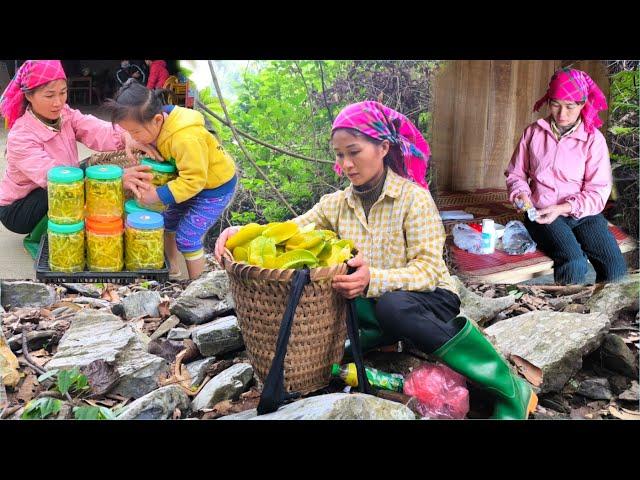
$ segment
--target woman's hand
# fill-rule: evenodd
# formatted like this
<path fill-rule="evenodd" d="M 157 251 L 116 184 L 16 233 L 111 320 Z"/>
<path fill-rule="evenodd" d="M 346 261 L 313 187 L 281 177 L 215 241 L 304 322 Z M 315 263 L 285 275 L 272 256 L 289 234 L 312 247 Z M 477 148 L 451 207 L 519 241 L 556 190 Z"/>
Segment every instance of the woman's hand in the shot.
<path fill-rule="evenodd" d="M 150 183 L 153 177 L 152 173 L 146 173 L 151 170 L 151 167 L 147 165 L 137 165 L 135 166 L 129 167 L 124 170 L 123 179 L 123 184 L 124 188 L 132 191 L 138 200 L 140 199 L 142 192 L 146 191 L 153 188 L 155 193 L 155 189 Z"/>
<path fill-rule="evenodd" d="M 139 150 L 144 152 L 148 156 L 163 163 L 164 159 L 157 149 L 151 145 L 142 144 L 133 139 L 130 134 L 125 130 L 122 135 L 122 139 L 125 144 L 125 150 L 128 158 L 133 161 L 137 162 L 138 159 L 133 155 L 133 150 Z"/>
<path fill-rule="evenodd" d="M 231 226 L 222 231 L 220 235 L 216 241 L 214 249 L 214 255 L 216 260 L 221 264 L 221 259 L 224 252 L 225 246 L 227 241 L 229 237 L 233 235 L 239 231 L 240 227 Z"/>
<path fill-rule="evenodd" d="M 332 287 L 349 300 L 355 298 L 363 293 L 369 284 L 370 280 L 370 273 L 368 263 L 360 251 L 356 256 L 347 262 L 348 265 L 355 268 L 355 271 L 349 275 L 337 275 L 333 278 Z"/>
<path fill-rule="evenodd" d="M 564 202 L 566 203 L 551 206 L 540 209 L 537 210 L 537 215 L 536 222 L 540 224 L 549 224 L 556 220 L 560 216 L 565 216 L 571 212 L 571 206 L 568 202 Z"/>
<path fill-rule="evenodd" d="M 532 205 L 532 204 L 529 197 L 526 193 L 522 192 L 515 197 L 517 211 L 522 212 L 526 211 L 528 205 Z M 518 207 L 518 203 L 519 204 L 523 205 L 520 207 Z"/>

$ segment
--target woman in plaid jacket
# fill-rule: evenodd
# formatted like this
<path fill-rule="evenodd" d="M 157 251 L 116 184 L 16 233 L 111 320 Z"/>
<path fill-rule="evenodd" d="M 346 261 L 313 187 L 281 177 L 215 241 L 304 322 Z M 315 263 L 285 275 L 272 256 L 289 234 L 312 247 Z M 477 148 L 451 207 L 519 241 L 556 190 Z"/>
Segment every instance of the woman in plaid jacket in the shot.
<path fill-rule="evenodd" d="M 351 183 L 347 188 L 324 196 L 311 210 L 293 220 L 301 227 L 314 222 L 317 228 L 334 230 L 340 237 L 352 240 L 360 253 L 347 263 L 356 270 L 351 274 L 334 276 L 333 287 L 348 299 L 355 299 L 361 330 L 362 344 L 367 348 L 401 339 L 438 358 L 456 371 L 489 390 L 497 397 L 494 418 L 526 419 L 537 403 L 537 399 L 527 382 L 512 374 L 506 362 L 467 318 L 459 316 L 460 299 L 443 259 L 444 228 L 425 180 L 430 147 L 415 126 L 403 115 L 377 102 L 367 101 L 346 106 L 333 123 L 331 142 L 336 155 L 336 171 L 347 176 Z M 219 260 L 228 237 L 238 230 L 235 226 L 223 231 L 216 244 L 216 256 Z"/>

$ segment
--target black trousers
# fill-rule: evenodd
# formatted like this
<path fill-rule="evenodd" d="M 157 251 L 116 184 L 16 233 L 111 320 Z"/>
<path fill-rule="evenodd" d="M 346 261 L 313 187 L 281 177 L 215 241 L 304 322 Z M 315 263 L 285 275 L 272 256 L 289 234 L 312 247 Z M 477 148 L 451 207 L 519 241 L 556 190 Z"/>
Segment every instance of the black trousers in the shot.
<path fill-rule="evenodd" d="M 455 325 L 452 320 L 460 313 L 460 299 L 456 294 L 446 289 L 437 288 L 432 292 L 391 291 L 384 294 L 378 299 L 375 307 L 377 319 L 383 331 L 388 334 L 411 344 L 426 353 L 430 353 L 436 350 L 450 340 L 460 331 L 461 327 Z"/>
<path fill-rule="evenodd" d="M 31 192 L 25 197 L 5 206 L 0 206 L 0 222 L 9 230 L 15 233 L 22 234 L 29 234 L 38 223 L 48 213 L 48 203 L 47 190 L 42 188 L 37 188 Z"/>

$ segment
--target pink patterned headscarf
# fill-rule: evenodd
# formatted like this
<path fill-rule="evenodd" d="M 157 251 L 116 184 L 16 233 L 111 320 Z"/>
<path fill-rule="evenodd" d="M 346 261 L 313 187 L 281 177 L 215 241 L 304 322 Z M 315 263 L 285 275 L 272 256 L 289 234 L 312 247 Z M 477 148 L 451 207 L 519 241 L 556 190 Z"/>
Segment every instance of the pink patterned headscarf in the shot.
<path fill-rule="evenodd" d="M 67 79 L 60 60 L 27 60 L 18 70 L 0 98 L 0 112 L 3 117 L 7 119 L 9 128 L 11 128 L 17 119 L 25 113 L 22 108 L 24 97 L 24 92 L 58 79 Z"/>
<path fill-rule="evenodd" d="M 430 152 L 430 147 L 419 131 L 410 120 L 398 112 L 374 101 L 365 101 L 349 105 L 342 110 L 333 122 L 332 133 L 338 128 L 351 128 L 377 140 L 388 140 L 391 144 L 399 146 L 403 156 L 404 165 L 400 165 L 403 177 L 411 179 L 426 189 L 428 188 L 425 178 Z M 334 169 L 338 174 L 342 175 L 342 170 L 336 161 Z"/>
<path fill-rule="evenodd" d="M 554 73 L 549 84 L 548 90 L 542 98 L 535 103 L 534 111 L 538 111 L 542 105 L 551 99 L 579 102 L 584 101 L 585 103 L 581 111 L 581 115 L 584 123 L 586 133 L 593 133 L 594 128 L 598 128 L 603 124 L 602 120 L 598 117 L 598 112 L 608 108 L 605 96 L 601 90 L 588 74 L 579 70 L 566 68 L 562 68 Z"/>

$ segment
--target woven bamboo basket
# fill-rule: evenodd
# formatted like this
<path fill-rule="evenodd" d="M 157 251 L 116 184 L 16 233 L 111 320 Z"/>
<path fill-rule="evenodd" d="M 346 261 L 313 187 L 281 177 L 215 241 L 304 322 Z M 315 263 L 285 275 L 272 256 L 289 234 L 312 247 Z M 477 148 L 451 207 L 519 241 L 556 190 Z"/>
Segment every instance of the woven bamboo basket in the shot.
<path fill-rule="evenodd" d="M 285 391 L 306 394 L 324 387 L 330 382 L 331 364 L 340 362 L 344 353 L 344 346 L 347 335 L 346 324 L 346 300 L 331 287 L 331 280 L 335 275 L 347 273 L 346 263 L 336 266 L 310 269 L 310 283 L 305 286 L 295 313 L 284 364 L 284 375 Z M 231 290 L 235 303 L 238 320 L 248 355 L 259 379 L 264 383 L 275 355 L 276 344 L 281 322 L 288 302 L 291 284 L 295 270 L 266 269 L 233 261 L 230 252 L 226 251 L 222 263 L 229 276 Z"/>
<path fill-rule="evenodd" d="M 87 160 L 87 166 L 111 164 L 119 166 L 124 169 L 133 166 L 138 165 L 141 158 L 142 158 L 146 155 L 142 152 L 134 152 L 134 156 L 138 159 L 134 162 L 128 157 L 125 150 L 119 150 L 121 151 L 102 152 L 91 155 Z M 134 197 L 132 192 L 129 191 L 125 191 L 125 198 L 129 199 Z"/>

